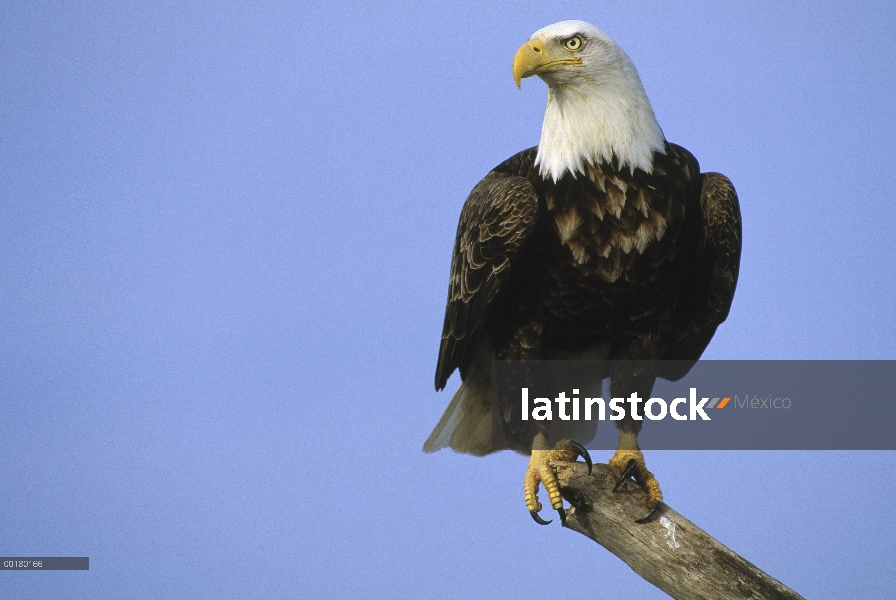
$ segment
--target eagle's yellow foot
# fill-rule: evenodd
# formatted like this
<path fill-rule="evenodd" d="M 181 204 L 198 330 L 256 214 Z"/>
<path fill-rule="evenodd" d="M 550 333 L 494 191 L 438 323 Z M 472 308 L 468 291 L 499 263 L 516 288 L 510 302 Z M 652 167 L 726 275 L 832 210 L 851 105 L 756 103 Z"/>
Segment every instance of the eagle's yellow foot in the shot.
<path fill-rule="evenodd" d="M 565 523 L 565 512 L 558 482 L 550 463 L 556 461 L 575 462 L 578 455 L 585 459 L 590 475 L 592 467 L 592 462 L 588 451 L 580 444 L 571 440 L 565 439 L 559 441 L 553 450 L 533 449 L 531 455 L 524 481 L 524 489 L 527 508 L 535 521 L 540 524 L 547 525 L 552 521 L 546 521 L 540 517 L 539 512 L 543 508 L 537 497 L 538 483 L 543 483 L 552 506 L 560 515 L 561 523 Z"/>
<path fill-rule="evenodd" d="M 643 456 L 640 450 L 623 450 L 619 449 L 609 461 L 609 465 L 618 469 L 622 473 L 614 486 L 613 492 L 630 476 L 634 477 L 635 481 L 648 493 L 648 498 L 646 503 L 649 508 L 648 512 L 635 522 L 642 523 L 650 519 L 657 511 L 663 498 L 658 482 L 654 476 L 646 467 Z"/>

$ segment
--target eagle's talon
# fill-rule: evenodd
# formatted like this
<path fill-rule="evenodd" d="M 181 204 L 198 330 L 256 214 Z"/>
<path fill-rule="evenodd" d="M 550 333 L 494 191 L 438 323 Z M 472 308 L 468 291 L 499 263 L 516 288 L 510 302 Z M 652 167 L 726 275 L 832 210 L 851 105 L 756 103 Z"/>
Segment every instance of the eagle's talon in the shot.
<path fill-rule="evenodd" d="M 546 525 L 551 524 L 552 520 L 545 521 L 539 514 L 536 510 L 529 510 L 530 514 L 535 522 L 541 525 Z"/>
<path fill-rule="evenodd" d="M 544 485 L 551 507 L 560 515 L 561 523 L 566 524 L 566 514 L 563 504 L 563 494 L 552 463 L 574 463 L 580 451 L 588 452 L 579 444 L 575 444 L 566 439 L 558 441 L 553 451 L 544 448 L 546 440 L 540 433 L 533 445 L 529 463 L 524 480 L 524 490 L 527 506 L 533 518 L 537 523 L 545 525 L 551 522 L 543 520 L 537 513 L 542 507 L 538 499 L 538 488 L 540 484 Z"/>
<path fill-rule="evenodd" d="M 612 491 L 615 492 L 624 481 L 633 475 L 637 467 L 637 462 L 634 458 L 629 460 L 625 468 L 614 486 Z"/>
<path fill-rule="evenodd" d="M 588 451 L 586 448 L 576 441 L 570 440 L 569 445 L 570 449 L 576 452 L 579 456 L 583 457 L 587 465 L 589 476 L 592 472 L 592 460 Z"/>
<path fill-rule="evenodd" d="M 653 504 L 647 513 L 641 518 L 636 520 L 635 523 L 645 523 L 656 513 L 660 506 L 661 502 L 658 500 L 653 503 Z"/>
<path fill-rule="evenodd" d="M 647 469 L 640 450 L 623 450 L 619 449 L 609 461 L 610 466 L 620 469 L 622 473 L 614 488 L 614 492 L 624 480 L 631 476 L 647 495 L 645 504 L 649 509 L 647 513 L 635 522 L 643 523 L 649 520 L 657 511 L 663 498 L 658 482 L 651 472 Z"/>

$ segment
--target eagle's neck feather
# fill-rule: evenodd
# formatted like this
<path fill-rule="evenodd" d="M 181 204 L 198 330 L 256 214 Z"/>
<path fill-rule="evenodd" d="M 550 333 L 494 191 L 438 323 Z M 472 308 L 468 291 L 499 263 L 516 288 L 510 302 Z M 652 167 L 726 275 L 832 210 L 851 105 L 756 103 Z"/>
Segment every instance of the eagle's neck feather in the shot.
<path fill-rule="evenodd" d="M 628 168 L 632 173 L 637 169 L 652 173 L 654 152 L 664 153 L 665 139 L 636 72 L 631 65 L 632 72 L 622 72 L 619 77 L 611 77 L 601 81 L 585 78 L 562 85 L 550 85 L 541 138 L 535 163 L 543 177 L 559 181 L 567 172 L 574 176 L 586 173 L 586 165 L 615 164 L 621 170 Z"/>

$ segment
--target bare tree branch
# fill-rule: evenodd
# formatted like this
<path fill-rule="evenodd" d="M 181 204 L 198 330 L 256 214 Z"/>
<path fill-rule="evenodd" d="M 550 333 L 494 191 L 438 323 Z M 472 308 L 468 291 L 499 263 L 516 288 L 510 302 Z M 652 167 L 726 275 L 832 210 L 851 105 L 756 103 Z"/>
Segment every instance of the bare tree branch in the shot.
<path fill-rule="evenodd" d="M 617 476 L 616 470 L 604 464 L 595 464 L 591 476 L 583 463 L 559 463 L 553 463 L 565 497 L 576 502 L 585 501 L 582 509 L 570 508 L 566 526 L 592 539 L 623 560 L 638 574 L 674 598 L 691 600 L 750 599 L 796 600 L 802 597 L 717 541 L 688 520 L 664 504 L 647 523 L 640 524 L 633 522 L 646 513 L 646 494 L 633 482 L 624 482 L 616 493 L 611 492 Z"/>

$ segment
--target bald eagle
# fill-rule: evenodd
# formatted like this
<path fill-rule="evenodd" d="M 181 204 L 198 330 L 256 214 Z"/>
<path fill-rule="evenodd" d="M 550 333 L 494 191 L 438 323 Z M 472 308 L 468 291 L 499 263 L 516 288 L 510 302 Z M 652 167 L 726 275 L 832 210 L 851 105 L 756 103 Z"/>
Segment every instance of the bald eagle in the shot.
<path fill-rule="evenodd" d="M 522 79 L 537 74 L 549 87 L 540 143 L 513 156 L 493 169 L 471 192 L 461 212 L 452 259 L 448 298 L 435 378 L 436 390 L 443 389 L 454 370 L 460 370 L 462 382 L 423 448 L 427 453 L 445 447 L 479 456 L 509 448 L 531 456 L 524 483 L 527 508 L 539 524 L 538 484 L 544 484 L 553 508 L 566 518 L 551 461 L 590 458 L 579 443 L 563 438 L 551 449 L 546 445 L 551 421 L 522 420 L 519 405 L 500 405 L 501 427 L 493 429 L 491 367 L 494 360 L 597 358 L 616 360 L 684 360 L 684 371 L 662 373 L 659 366 L 634 374 L 610 373 L 610 395 L 624 398 L 633 391 L 648 399 L 657 375 L 677 380 L 696 362 L 729 312 L 737 281 L 741 244 L 741 220 L 736 192 L 726 176 L 701 172 L 696 158 L 684 148 L 666 141 L 633 63 L 618 45 L 592 24 L 568 20 L 539 30 L 517 50 L 512 66 L 517 87 Z M 642 423 L 629 416 L 618 422 L 619 445 L 609 464 L 619 469 L 620 481 L 630 476 L 647 491 L 648 519 L 663 500 L 659 484 L 647 469 L 636 439 Z"/>

